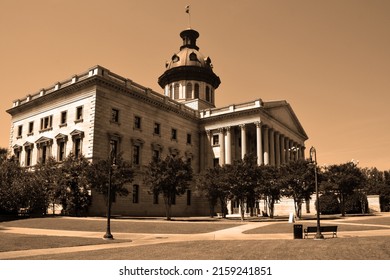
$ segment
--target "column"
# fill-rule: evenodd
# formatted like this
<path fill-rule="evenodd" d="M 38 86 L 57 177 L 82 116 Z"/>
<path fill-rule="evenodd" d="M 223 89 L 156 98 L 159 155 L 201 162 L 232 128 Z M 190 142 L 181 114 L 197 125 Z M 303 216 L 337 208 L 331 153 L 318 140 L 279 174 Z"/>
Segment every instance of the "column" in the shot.
<path fill-rule="evenodd" d="M 272 128 L 269 133 L 270 138 L 269 142 L 270 146 L 269 151 L 270 159 L 270 163 L 271 165 L 275 165 L 275 136 L 274 131 Z"/>
<path fill-rule="evenodd" d="M 281 159 L 281 163 L 282 165 L 286 163 L 286 159 L 285 146 L 285 139 L 284 135 L 280 135 L 280 140 L 281 148 L 280 146 Z"/>
<path fill-rule="evenodd" d="M 275 147 L 276 145 L 275 150 L 275 164 L 276 166 L 280 166 L 280 134 L 277 132 L 275 132 Z"/>
<path fill-rule="evenodd" d="M 220 128 L 219 131 L 219 139 L 220 151 L 220 155 L 219 162 L 222 167 L 225 163 L 225 141 L 224 132 L 224 128 Z"/>
<path fill-rule="evenodd" d="M 286 139 L 286 163 L 289 163 L 290 161 L 290 141 L 287 137 Z"/>
<path fill-rule="evenodd" d="M 241 157 L 243 160 L 247 151 L 246 144 L 246 128 L 245 124 L 241 124 L 243 125 L 240 125 L 241 131 Z"/>
<path fill-rule="evenodd" d="M 269 134 L 268 127 L 264 127 L 264 164 L 267 165 L 269 164 Z"/>
<path fill-rule="evenodd" d="M 255 123 L 256 127 L 256 143 L 257 159 L 257 163 L 258 165 L 262 165 L 264 163 L 263 161 L 263 157 L 262 140 L 262 133 L 261 122 L 257 122 Z"/>
<path fill-rule="evenodd" d="M 211 134 L 211 132 L 210 130 L 206 130 L 206 137 L 205 154 L 205 169 L 210 168 L 214 167 L 213 166 L 211 158 L 212 152 Z"/>
<path fill-rule="evenodd" d="M 207 153 L 205 152 L 206 150 L 206 140 L 205 133 L 204 131 L 200 131 L 199 134 L 199 139 L 200 145 L 199 143 L 200 148 L 199 153 L 199 171 L 202 171 L 206 169 L 206 163 Z"/>
<path fill-rule="evenodd" d="M 297 161 L 298 159 L 298 154 L 299 150 L 298 152 L 298 147 L 296 142 L 293 142 L 293 155 L 294 161 Z"/>
<path fill-rule="evenodd" d="M 231 142 L 231 127 L 226 127 L 226 164 L 231 164 L 232 158 L 231 151 L 232 147 Z"/>
<path fill-rule="evenodd" d="M 301 146 L 301 158 L 304 159 L 305 159 L 305 146 Z"/>

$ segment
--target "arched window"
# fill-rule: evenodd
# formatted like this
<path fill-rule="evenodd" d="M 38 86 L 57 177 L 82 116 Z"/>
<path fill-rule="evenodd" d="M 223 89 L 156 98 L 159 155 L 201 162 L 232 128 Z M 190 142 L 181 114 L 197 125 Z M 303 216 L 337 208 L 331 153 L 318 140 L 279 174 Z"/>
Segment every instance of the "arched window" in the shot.
<path fill-rule="evenodd" d="M 187 83 L 186 88 L 186 99 L 191 99 L 192 97 L 192 83 Z"/>
<path fill-rule="evenodd" d="M 179 61 L 180 59 L 175 53 L 172 57 L 172 60 L 174 63 Z"/>
<path fill-rule="evenodd" d="M 174 86 L 174 97 L 175 101 L 177 99 L 179 99 L 179 88 L 180 88 L 178 83 L 177 82 Z"/>
<path fill-rule="evenodd" d="M 193 61 L 197 61 L 198 60 L 197 56 L 193 51 L 189 56 L 190 60 Z"/>
<path fill-rule="evenodd" d="M 206 101 L 210 102 L 210 90 L 209 86 L 206 86 Z"/>
<path fill-rule="evenodd" d="M 199 98 L 199 84 L 197 83 L 195 83 L 194 90 L 194 98 L 197 99 Z"/>
<path fill-rule="evenodd" d="M 172 98 L 173 100 L 174 96 L 173 93 L 173 88 L 171 84 L 169 87 L 169 91 L 168 96 Z"/>

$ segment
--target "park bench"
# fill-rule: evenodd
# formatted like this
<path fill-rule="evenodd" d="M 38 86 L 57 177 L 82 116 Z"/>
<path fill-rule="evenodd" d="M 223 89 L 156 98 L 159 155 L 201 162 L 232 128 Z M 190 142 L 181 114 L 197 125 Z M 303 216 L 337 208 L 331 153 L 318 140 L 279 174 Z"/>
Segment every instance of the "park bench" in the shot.
<path fill-rule="evenodd" d="M 337 237 L 337 226 L 333 226 L 334 225 L 330 226 L 320 226 L 320 229 L 321 233 L 331 233 L 332 235 L 332 237 Z M 308 227 L 304 229 L 305 238 L 308 238 L 310 233 L 311 233 L 315 234 L 317 231 L 317 227 L 315 226 L 308 226 Z"/>
<path fill-rule="evenodd" d="M 30 213 L 30 209 L 28 208 L 19 208 L 18 212 L 18 216 L 23 217 L 29 217 Z"/>

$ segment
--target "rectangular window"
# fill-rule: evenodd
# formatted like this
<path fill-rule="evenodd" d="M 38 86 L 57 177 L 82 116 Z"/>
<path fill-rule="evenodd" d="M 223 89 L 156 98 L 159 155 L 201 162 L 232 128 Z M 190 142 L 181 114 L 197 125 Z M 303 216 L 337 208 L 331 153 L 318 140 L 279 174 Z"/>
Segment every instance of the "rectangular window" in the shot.
<path fill-rule="evenodd" d="M 80 156 L 81 156 L 82 150 L 81 151 L 82 146 L 82 142 L 81 138 L 75 138 L 74 141 L 74 155 L 76 158 Z"/>
<path fill-rule="evenodd" d="M 134 129 L 141 129 L 141 117 L 137 116 L 134 116 Z"/>
<path fill-rule="evenodd" d="M 188 206 L 191 205 L 191 190 L 187 190 L 187 204 Z"/>
<path fill-rule="evenodd" d="M 48 130 L 52 128 L 52 120 L 53 118 L 51 114 L 50 116 L 49 116 L 42 118 L 41 119 L 41 131 L 43 131 Z"/>
<path fill-rule="evenodd" d="M 33 134 L 34 126 L 34 122 L 29 122 L 28 133 L 29 135 Z"/>
<path fill-rule="evenodd" d="M 17 137 L 22 137 L 23 127 L 23 125 L 20 125 L 18 126 Z"/>
<path fill-rule="evenodd" d="M 133 185 L 132 201 L 134 203 L 139 203 L 139 185 Z"/>
<path fill-rule="evenodd" d="M 19 164 L 20 162 L 21 150 L 19 149 L 15 149 L 14 152 L 14 156 L 16 159 Z"/>
<path fill-rule="evenodd" d="M 39 150 L 40 154 L 40 160 L 42 164 L 45 164 L 47 160 L 48 156 L 48 147 L 46 145 L 42 145 L 44 146 L 41 146 Z"/>
<path fill-rule="evenodd" d="M 77 107 L 76 110 L 76 121 L 82 121 L 83 119 L 83 106 L 79 106 L 81 107 Z"/>
<path fill-rule="evenodd" d="M 215 167 L 219 165 L 219 158 L 214 158 L 213 161 L 213 166 Z"/>
<path fill-rule="evenodd" d="M 111 116 L 111 121 L 117 123 L 119 123 L 119 110 L 117 109 L 112 109 Z"/>
<path fill-rule="evenodd" d="M 159 135 L 160 135 L 160 128 L 161 128 L 159 123 L 154 123 L 154 134 Z"/>
<path fill-rule="evenodd" d="M 65 148 L 66 146 L 64 141 L 62 141 L 58 143 L 58 161 L 63 161 L 65 158 Z"/>
<path fill-rule="evenodd" d="M 135 165 L 139 165 L 140 163 L 140 146 L 136 145 L 134 145 L 133 148 L 133 164 Z"/>
<path fill-rule="evenodd" d="M 159 160 L 160 156 L 160 151 L 158 150 L 153 150 L 152 159 L 155 163 L 156 162 Z"/>
<path fill-rule="evenodd" d="M 67 122 L 67 111 L 63 111 L 61 112 L 60 125 L 65 125 Z"/>
<path fill-rule="evenodd" d="M 187 142 L 185 143 L 189 144 L 192 144 L 192 135 L 188 133 L 187 136 Z"/>
<path fill-rule="evenodd" d="M 118 140 L 111 139 L 110 142 L 110 147 L 109 149 L 111 160 L 112 161 L 111 164 L 116 164 L 116 159 L 118 155 Z"/>
<path fill-rule="evenodd" d="M 171 140 L 177 140 L 177 130 L 172 128 L 171 133 Z"/>
<path fill-rule="evenodd" d="M 31 166 L 32 156 L 32 149 L 28 148 L 30 149 L 26 149 L 26 166 Z"/>
<path fill-rule="evenodd" d="M 213 141 L 213 145 L 219 145 L 219 134 L 217 134 L 213 135 L 213 139 L 212 137 Z"/>

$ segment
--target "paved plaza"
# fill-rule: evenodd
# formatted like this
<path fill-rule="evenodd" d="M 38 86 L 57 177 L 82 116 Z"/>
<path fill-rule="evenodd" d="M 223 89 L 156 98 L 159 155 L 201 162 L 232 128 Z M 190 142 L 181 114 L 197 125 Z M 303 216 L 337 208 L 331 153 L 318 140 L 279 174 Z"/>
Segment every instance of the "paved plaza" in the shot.
<path fill-rule="evenodd" d="M 98 255 L 100 250 L 111 250 L 161 244 L 176 244 L 181 242 L 224 241 L 253 241 L 294 240 L 292 224 L 285 220 L 275 221 L 268 220 L 259 222 L 258 218 L 242 222 L 235 220 L 212 219 L 205 220 L 189 218 L 170 222 L 159 219 L 113 219 L 112 222 L 118 224 L 118 232 L 112 231 L 115 241 L 109 241 L 101 240 L 104 233 L 104 218 L 80 218 L 58 217 L 50 219 L 54 222 L 64 222 L 75 225 L 71 229 L 67 230 L 54 225 L 51 229 L 29 222 L 35 219 L 30 219 L 0 223 L 0 232 L 2 236 L 2 242 L 7 242 L 7 237 L 23 236 L 36 237 L 72 237 L 85 240 L 95 239 L 101 244 L 82 244 L 63 247 L 59 245 L 48 248 L 20 249 L 15 247 L 7 250 L 0 249 L 0 259 L 16 259 L 20 258 L 27 259 L 32 258 L 36 259 L 48 255 L 57 255 L 60 260 L 62 254 L 67 254 L 85 252 L 94 252 Z M 321 225 L 338 225 L 337 239 L 342 239 L 379 237 L 390 237 L 390 213 L 382 213 L 372 216 L 358 216 L 343 218 L 338 217 L 321 220 Z M 174 233 L 174 225 L 178 228 L 190 226 L 194 228 L 185 233 Z M 315 220 L 308 219 L 295 222 L 304 226 L 315 225 Z M 95 223 L 103 226 L 101 231 L 97 231 L 92 227 Z M 160 226 L 172 227 L 171 231 L 159 230 Z M 216 226 L 216 230 L 204 228 L 210 226 Z M 136 232 L 138 227 L 142 227 L 144 232 Z M 86 230 L 78 230 L 77 224 L 79 228 L 90 227 Z M 36 222 L 45 221 L 45 218 L 39 218 Z M 32 224 L 26 228 L 23 224 Z M 333 237 L 325 235 L 327 240 Z M 145 230 L 146 225 L 151 228 Z"/>

